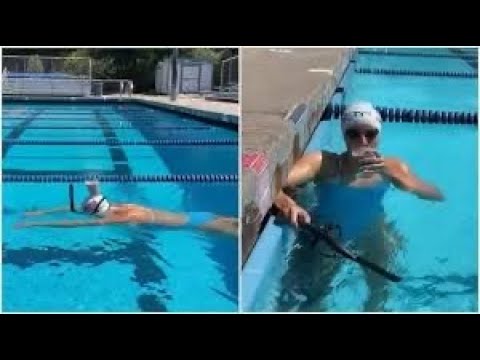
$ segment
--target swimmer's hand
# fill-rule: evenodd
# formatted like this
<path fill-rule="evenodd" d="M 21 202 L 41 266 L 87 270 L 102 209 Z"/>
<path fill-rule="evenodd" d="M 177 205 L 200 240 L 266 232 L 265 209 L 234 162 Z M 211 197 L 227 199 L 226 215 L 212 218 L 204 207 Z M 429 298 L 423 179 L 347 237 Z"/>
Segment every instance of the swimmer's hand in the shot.
<path fill-rule="evenodd" d="M 40 227 L 63 228 L 67 228 L 83 226 L 98 226 L 108 224 L 115 224 L 124 223 L 124 221 L 119 221 L 103 219 L 94 219 L 90 220 L 73 220 L 51 221 L 20 222 L 13 226 L 17 229 L 32 227 Z"/>
<path fill-rule="evenodd" d="M 44 212 L 40 211 L 30 211 L 28 212 L 24 212 L 23 216 L 38 216 L 44 214 Z"/>
<path fill-rule="evenodd" d="M 297 204 L 295 201 L 288 196 L 282 191 L 278 195 L 274 204 L 277 209 L 282 216 L 289 220 L 291 224 L 298 228 L 298 225 L 303 223 L 310 224 L 311 222 L 311 218 L 308 212 Z"/>
<path fill-rule="evenodd" d="M 24 213 L 23 216 L 38 216 L 48 214 L 66 212 L 70 212 L 70 210 L 69 206 L 62 206 L 60 207 L 43 210 L 35 211 L 29 211 Z"/>
<path fill-rule="evenodd" d="M 294 206 L 290 207 L 288 215 L 288 218 L 293 225 L 298 228 L 299 224 L 305 224 L 303 223 L 310 224 L 311 222 L 311 218 L 309 214 L 306 210 L 299 206 L 295 204 Z"/>
<path fill-rule="evenodd" d="M 350 161 L 354 174 L 359 175 L 367 175 L 382 172 L 384 165 L 384 161 L 380 154 L 374 149 L 360 149 L 358 150 L 352 151 Z"/>
<path fill-rule="evenodd" d="M 370 174 L 377 173 L 386 175 L 385 172 L 386 171 L 385 164 L 385 159 L 377 153 L 372 153 L 358 159 L 359 168 L 358 166 L 358 172 L 364 174 Z"/>

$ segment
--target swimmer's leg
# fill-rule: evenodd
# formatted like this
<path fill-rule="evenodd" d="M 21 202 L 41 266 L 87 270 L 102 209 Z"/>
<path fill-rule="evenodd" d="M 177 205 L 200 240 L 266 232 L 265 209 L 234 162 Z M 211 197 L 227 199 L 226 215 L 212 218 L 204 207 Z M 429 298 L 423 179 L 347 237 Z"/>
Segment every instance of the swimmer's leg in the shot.
<path fill-rule="evenodd" d="M 287 269 L 281 280 L 281 287 L 280 292 L 276 300 L 276 311 L 282 312 L 291 311 L 314 312 L 322 312 L 327 310 L 324 300 L 331 290 L 331 284 L 341 265 L 341 260 L 337 258 L 326 257 L 325 254 L 330 252 L 323 242 L 319 242 L 315 247 L 311 247 L 309 243 L 305 242 L 300 242 L 295 249 L 293 249 L 288 260 Z"/>
<path fill-rule="evenodd" d="M 391 232 L 386 224 L 381 224 L 374 233 L 370 232 L 368 237 L 361 240 L 362 249 L 366 257 L 385 269 L 394 269 L 394 258 L 399 246 L 399 239 Z M 364 268 L 365 276 L 369 292 L 368 297 L 364 305 L 364 311 L 369 312 L 380 312 L 385 311 L 385 305 L 389 297 L 392 283 L 382 276 L 368 269 Z"/>
<path fill-rule="evenodd" d="M 230 235 L 238 238 L 238 218 L 218 216 L 214 214 L 207 212 L 191 212 L 186 214 L 188 218 L 186 225 L 206 230 L 215 231 Z"/>
<path fill-rule="evenodd" d="M 152 216 L 151 222 L 161 225 L 175 226 L 179 227 L 183 226 L 223 233 L 234 237 L 238 237 L 238 219 L 231 217 L 224 217 L 208 212 L 191 212 L 183 214 L 156 210 L 151 212 Z"/>
<path fill-rule="evenodd" d="M 316 271 L 312 275 L 312 281 L 310 287 L 306 290 L 307 300 L 299 306 L 299 311 L 306 312 L 324 312 L 329 311 L 325 302 L 326 297 L 332 292 L 333 288 L 332 283 L 340 268 L 343 260 L 339 258 L 328 258 L 324 257 L 322 262 L 320 260 L 318 266 L 315 266 Z"/>

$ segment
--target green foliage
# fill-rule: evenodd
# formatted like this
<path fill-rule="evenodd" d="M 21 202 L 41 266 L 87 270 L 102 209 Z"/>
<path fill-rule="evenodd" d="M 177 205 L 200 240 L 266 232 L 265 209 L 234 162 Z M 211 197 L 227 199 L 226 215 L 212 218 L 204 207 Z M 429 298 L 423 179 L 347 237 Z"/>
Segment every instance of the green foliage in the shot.
<path fill-rule="evenodd" d="M 200 48 L 194 48 L 192 49 L 183 49 L 180 53 L 181 56 L 186 57 L 193 58 L 201 60 L 206 60 L 216 64 L 220 63 L 222 56 L 223 49 Z"/>
<path fill-rule="evenodd" d="M 27 62 L 27 71 L 30 72 L 36 73 L 40 73 L 44 72 L 44 68 L 42 62 L 42 61 L 39 56 L 40 55 L 32 55 L 28 57 Z"/>
<path fill-rule="evenodd" d="M 90 73 L 90 61 L 86 60 L 87 55 L 79 53 L 73 53 L 69 54 L 69 57 L 61 62 L 55 59 L 55 64 L 57 64 L 56 71 L 63 72 L 70 74 L 76 75 L 78 77 L 87 78 Z M 78 57 L 82 57 L 82 59 L 78 59 Z"/>

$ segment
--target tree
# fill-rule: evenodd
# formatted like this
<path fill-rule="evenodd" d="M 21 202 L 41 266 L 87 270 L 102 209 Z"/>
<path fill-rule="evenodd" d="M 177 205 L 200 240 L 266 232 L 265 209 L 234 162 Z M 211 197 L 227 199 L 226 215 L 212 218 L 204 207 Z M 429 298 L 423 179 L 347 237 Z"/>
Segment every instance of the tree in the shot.
<path fill-rule="evenodd" d="M 27 63 L 27 67 L 26 72 L 35 73 L 43 73 L 44 71 L 44 67 L 42 61 L 39 56 L 40 55 L 32 55 L 28 57 Z"/>

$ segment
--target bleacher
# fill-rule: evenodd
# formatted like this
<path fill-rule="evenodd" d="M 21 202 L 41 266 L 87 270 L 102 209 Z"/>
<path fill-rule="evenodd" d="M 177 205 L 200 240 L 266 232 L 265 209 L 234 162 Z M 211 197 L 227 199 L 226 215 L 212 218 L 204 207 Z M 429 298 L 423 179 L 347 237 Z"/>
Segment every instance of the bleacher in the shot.
<path fill-rule="evenodd" d="M 77 78 L 67 74 L 57 73 L 14 73 L 4 72 L 2 78 L 2 91 L 4 95 L 24 95 L 61 96 L 91 96 L 91 81 L 88 79 Z"/>
<path fill-rule="evenodd" d="M 206 98 L 204 99 L 215 101 L 221 101 L 238 102 L 238 84 L 227 87 L 221 88 L 217 88 L 212 92 L 204 97 Z"/>

